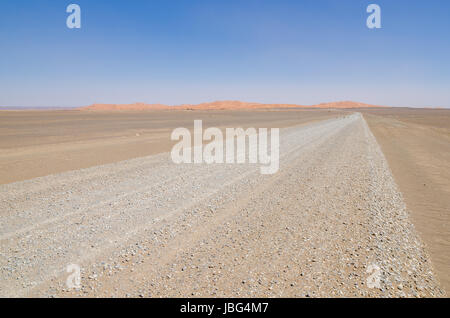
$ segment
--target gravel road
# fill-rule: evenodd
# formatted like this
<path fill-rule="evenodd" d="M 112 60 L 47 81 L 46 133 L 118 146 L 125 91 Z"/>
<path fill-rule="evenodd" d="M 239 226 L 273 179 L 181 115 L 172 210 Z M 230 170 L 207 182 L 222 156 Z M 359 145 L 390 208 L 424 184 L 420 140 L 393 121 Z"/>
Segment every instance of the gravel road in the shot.
<path fill-rule="evenodd" d="M 201 296 L 248 297 L 314 297 L 325 296 L 410 297 L 445 296 L 435 278 L 429 258 L 409 218 L 407 210 L 379 147 L 361 115 L 353 115 L 280 130 L 280 170 L 274 175 L 260 175 L 260 164 L 173 164 L 166 153 L 13 183 L 0 186 L 0 296 L 13 297 L 21 296 L 58 297 L 78 296 L 133 297 Z M 81 266 L 81 289 L 68 289 L 66 285 L 66 268 L 70 263 Z"/>

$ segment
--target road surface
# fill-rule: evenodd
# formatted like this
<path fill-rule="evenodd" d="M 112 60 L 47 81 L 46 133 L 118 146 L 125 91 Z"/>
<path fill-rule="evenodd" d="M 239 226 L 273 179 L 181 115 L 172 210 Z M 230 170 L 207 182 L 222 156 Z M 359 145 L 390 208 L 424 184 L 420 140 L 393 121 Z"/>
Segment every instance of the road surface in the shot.
<path fill-rule="evenodd" d="M 280 170 L 274 175 L 261 175 L 259 164 L 174 164 L 166 153 L 32 179 L 0 186 L 0 296 L 37 296 L 41 297 L 94 296 L 166 297 L 171 296 L 277 297 L 360 296 L 390 297 L 409 296 L 444 296 L 443 292 L 435 278 L 429 258 L 410 220 L 405 205 L 377 143 L 361 115 L 354 115 L 280 129 Z M 67 268 L 71 263 L 81 267 L 81 289 L 71 289 L 66 286 Z"/>

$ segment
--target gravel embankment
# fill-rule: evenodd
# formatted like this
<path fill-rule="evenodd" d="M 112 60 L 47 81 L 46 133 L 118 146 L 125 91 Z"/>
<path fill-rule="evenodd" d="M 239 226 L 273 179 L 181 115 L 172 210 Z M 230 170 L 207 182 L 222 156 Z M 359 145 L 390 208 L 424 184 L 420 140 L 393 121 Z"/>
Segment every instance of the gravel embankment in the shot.
<path fill-rule="evenodd" d="M 408 217 L 408 213 L 381 151 L 362 117 L 355 115 L 280 130 L 280 171 L 273 175 L 260 175 L 259 164 L 221 165 L 174 165 L 167 154 L 163 154 L 49 176 L 0 186 L 0 296 L 134 296 L 149 297 L 178 296 L 312 296 L 444 296 L 443 292 L 434 277 L 429 259 Z M 82 269 L 82 290 L 67 290 L 65 269 L 68 264 L 79 264 Z M 366 283 L 370 264 L 380 267 L 380 288 L 369 288 Z"/>

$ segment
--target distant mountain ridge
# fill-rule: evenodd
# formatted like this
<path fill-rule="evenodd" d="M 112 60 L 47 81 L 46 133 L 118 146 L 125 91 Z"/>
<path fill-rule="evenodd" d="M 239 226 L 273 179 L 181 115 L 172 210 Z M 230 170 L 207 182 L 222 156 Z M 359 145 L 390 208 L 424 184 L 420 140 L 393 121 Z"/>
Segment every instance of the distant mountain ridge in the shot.
<path fill-rule="evenodd" d="M 342 101 L 316 104 L 316 105 L 279 104 L 270 104 L 236 101 L 227 100 L 225 101 L 218 101 L 195 104 L 187 104 L 172 106 L 161 104 L 148 104 L 144 103 L 122 104 L 93 104 L 89 106 L 77 108 L 81 110 L 96 110 L 100 111 L 119 110 L 172 110 L 176 109 L 187 110 L 227 110 L 250 109 L 263 109 L 286 108 L 324 108 L 341 109 L 386 107 L 384 106 L 372 105 L 364 103 L 349 101 Z"/>

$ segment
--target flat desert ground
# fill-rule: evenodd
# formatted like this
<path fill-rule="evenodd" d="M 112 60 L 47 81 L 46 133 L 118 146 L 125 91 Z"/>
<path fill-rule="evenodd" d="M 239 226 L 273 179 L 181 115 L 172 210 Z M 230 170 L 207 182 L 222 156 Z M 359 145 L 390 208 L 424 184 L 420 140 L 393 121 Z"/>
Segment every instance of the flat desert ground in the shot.
<path fill-rule="evenodd" d="M 383 109 L 350 110 L 275 110 L 191 111 L 187 110 L 159 111 L 0 111 L 0 296 L 71 297 L 166 297 L 174 296 L 197 297 L 205 296 L 244 297 L 442 297 L 449 291 L 450 235 L 449 193 L 450 189 L 450 110 Z M 280 170 L 272 175 L 261 175 L 258 164 L 173 164 L 168 153 L 173 145 L 169 134 L 177 127 L 193 128 L 193 119 L 203 119 L 203 127 L 251 127 L 280 128 Z M 71 263 L 81 267 L 81 288 L 72 290 L 66 286 L 67 268 Z"/>
<path fill-rule="evenodd" d="M 0 184 L 4 184 L 66 171 L 73 170 L 170 151 L 175 142 L 170 141 L 171 132 L 178 127 L 185 127 L 193 131 L 194 120 L 201 119 L 204 127 L 217 127 L 222 128 L 230 127 L 257 128 L 284 127 L 333 117 L 341 112 L 332 110 L 306 111 L 260 111 L 256 110 L 226 111 L 209 110 L 205 111 L 103 111 L 93 112 L 72 110 L 44 111 L 35 110 L 31 111 L 0 111 Z"/>
<path fill-rule="evenodd" d="M 365 111 L 364 115 L 384 154 L 411 214 L 413 222 L 426 243 L 439 278 L 446 290 L 450 292 L 450 110 L 436 109 L 431 110 L 423 109 L 400 109 L 390 108 Z"/>

